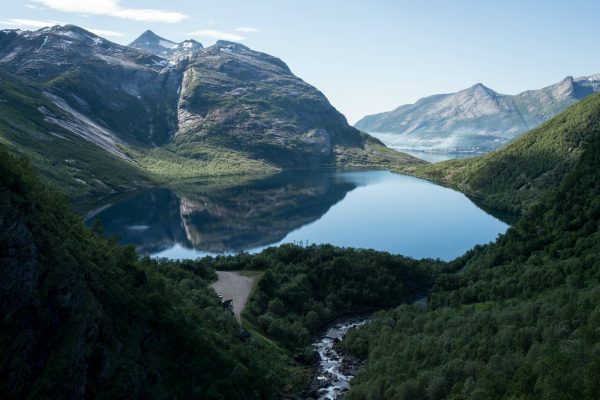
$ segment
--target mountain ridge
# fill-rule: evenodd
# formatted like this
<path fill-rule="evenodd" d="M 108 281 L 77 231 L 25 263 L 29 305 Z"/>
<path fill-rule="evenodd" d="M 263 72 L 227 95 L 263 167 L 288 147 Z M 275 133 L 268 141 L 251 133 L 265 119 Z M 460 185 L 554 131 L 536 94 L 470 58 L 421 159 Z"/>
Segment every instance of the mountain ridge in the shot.
<path fill-rule="evenodd" d="M 523 133 L 538 126 L 570 105 L 593 93 L 600 91 L 600 74 L 575 78 L 568 76 L 555 84 L 536 90 L 528 90 L 515 95 L 501 94 L 480 83 L 454 93 L 436 95 L 425 97 L 412 104 L 403 105 L 391 111 L 367 116 L 356 122 L 355 127 L 373 134 L 392 146 L 398 148 L 437 151 L 484 152 L 498 148 Z"/>

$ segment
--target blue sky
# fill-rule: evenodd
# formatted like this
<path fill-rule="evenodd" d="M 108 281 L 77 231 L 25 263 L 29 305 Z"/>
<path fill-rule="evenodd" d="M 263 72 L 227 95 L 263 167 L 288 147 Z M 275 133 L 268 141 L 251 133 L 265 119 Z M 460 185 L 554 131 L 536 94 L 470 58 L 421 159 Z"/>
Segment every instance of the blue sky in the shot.
<path fill-rule="evenodd" d="M 545 1 L 507 0 L 500 1 L 468 0 L 447 1 L 439 0 L 420 1 L 258 0 L 201 1 L 197 0 L 168 1 L 120 0 L 2 0 L 1 28 L 36 29 L 48 24 L 70 23 L 94 30 L 113 41 L 126 45 L 147 28 L 176 42 L 192 37 L 209 46 L 220 38 L 238 41 L 254 49 L 266 52 L 284 60 L 294 73 L 323 91 L 329 99 L 352 123 L 367 114 L 389 110 L 431 94 L 453 92 L 480 82 L 500 92 L 511 94 L 552 84 L 568 75 L 579 76 L 600 73 L 600 53 L 597 48 L 600 38 L 600 0 Z"/>

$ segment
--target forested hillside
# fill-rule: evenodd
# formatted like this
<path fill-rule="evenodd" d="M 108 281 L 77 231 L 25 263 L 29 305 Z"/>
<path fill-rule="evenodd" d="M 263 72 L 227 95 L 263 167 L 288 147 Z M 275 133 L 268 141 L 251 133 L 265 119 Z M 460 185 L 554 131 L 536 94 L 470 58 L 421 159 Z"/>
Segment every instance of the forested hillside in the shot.
<path fill-rule="evenodd" d="M 232 315 L 222 307 L 214 291 L 207 286 L 215 273 L 194 262 L 159 261 L 138 257 L 132 247 L 123 247 L 87 229 L 63 197 L 40 184 L 26 161 L 14 158 L 0 149 L 0 341 L 0 391 L 6 399 L 44 398 L 274 398 L 286 379 L 294 379 L 294 373 L 285 378 L 281 372 L 291 362 L 285 355 L 259 340 L 243 343 L 237 338 L 238 328 Z"/>
<path fill-rule="evenodd" d="M 244 254 L 203 260 L 210 261 L 213 268 L 220 270 L 248 269 L 265 271 L 254 294 L 244 312 L 244 316 L 252 328 L 278 342 L 293 353 L 311 354 L 310 340 L 327 325 L 341 317 L 371 312 L 413 300 L 427 289 L 432 283 L 431 277 L 434 270 L 445 263 L 431 260 L 415 260 L 405 257 L 377 251 L 335 247 L 330 245 L 313 245 L 305 248 L 294 245 L 283 245 L 276 248 L 270 248 L 257 255 Z"/>
<path fill-rule="evenodd" d="M 527 133 L 502 149 L 480 157 L 458 160 L 452 160 L 440 163 L 401 168 L 400 172 L 412 174 L 448 184 L 458 188 L 487 206 L 518 215 L 525 207 L 535 201 L 550 188 L 556 187 L 580 159 L 583 151 L 598 137 L 600 130 L 600 93 L 591 96 L 567 109 L 541 126 Z"/>
<path fill-rule="evenodd" d="M 541 198 L 516 195 L 514 201 L 528 204 L 524 216 L 495 244 L 477 247 L 457 263 L 444 269 L 436 279 L 426 309 L 404 305 L 390 311 L 378 314 L 373 323 L 349 335 L 344 345 L 350 350 L 368 358 L 367 364 L 354 381 L 348 399 L 596 399 L 600 396 L 600 212 L 600 96 L 595 96 L 571 109 L 502 151 L 484 158 L 462 163 L 464 169 L 458 172 L 489 192 L 500 189 L 505 196 L 521 185 L 514 179 L 526 179 L 535 173 L 553 177 L 543 188 L 538 181 L 530 186 L 536 189 Z M 558 164 L 549 162 L 562 152 L 572 157 Z M 493 170 L 495 179 L 482 179 Z"/>

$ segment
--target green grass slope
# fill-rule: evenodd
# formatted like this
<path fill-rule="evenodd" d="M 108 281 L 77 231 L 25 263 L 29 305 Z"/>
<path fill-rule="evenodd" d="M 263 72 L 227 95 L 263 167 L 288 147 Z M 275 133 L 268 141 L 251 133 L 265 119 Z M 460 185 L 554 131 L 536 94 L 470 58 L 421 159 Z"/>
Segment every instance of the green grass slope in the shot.
<path fill-rule="evenodd" d="M 499 150 L 480 157 L 460 160 L 452 160 L 440 163 L 399 168 L 400 172 L 427 178 L 453 186 L 471 196 L 486 206 L 511 213 L 518 214 L 550 188 L 554 188 L 560 183 L 567 172 L 579 161 L 584 148 L 600 133 L 600 93 L 591 96 L 572 106 L 537 128 L 531 131 Z"/>
<path fill-rule="evenodd" d="M 0 143 L 6 146 L 14 155 L 27 156 L 45 179 L 64 192 L 72 200 L 84 195 L 101 195 L 118 191 L 125 191 L 148 186 L 154 181 L 151 176 L 136 165 L 106 151 L 95 144 L 47 120 L 45 115 L 51 114 L 61 118 L 66 118 L 63 112 L 44 96 L 40 87 L 25 82 L 19 78 L 0 70 Z"/>

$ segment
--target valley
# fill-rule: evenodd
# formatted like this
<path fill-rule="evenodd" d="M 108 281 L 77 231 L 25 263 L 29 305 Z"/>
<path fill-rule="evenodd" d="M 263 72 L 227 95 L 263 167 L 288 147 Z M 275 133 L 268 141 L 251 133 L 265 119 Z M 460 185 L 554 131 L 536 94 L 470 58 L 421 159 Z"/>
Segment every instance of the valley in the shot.
<path fill-rule="evenodd" d="M 125 47 L 75 25 L 57 25 L 36 30 L 0 30 L 0 391 L 4 398 L 261 399 L 433 400 L 470 399 L 597 399 L 600 395 L 600 93 L 598 75 L 566 79 L 550 87 L 508 97 L 479 84 L 454 94 L 432 96 L 385 114 L 369 116 L 352 127 L 321 91 L 297 77 L 283 60 L 222 38 L 208 47 L 193 39 L 169 40 L 148 30 Z M 409 155 L 385 146 L 395 134 L 414 141 Z M 112 9 L 114 15 L 148 15 L 161 10 Z M 239 26 L 229 38 L 261 30 Z M 372 130 L 384 134 L 377 139 L 362 131 Z"/>

